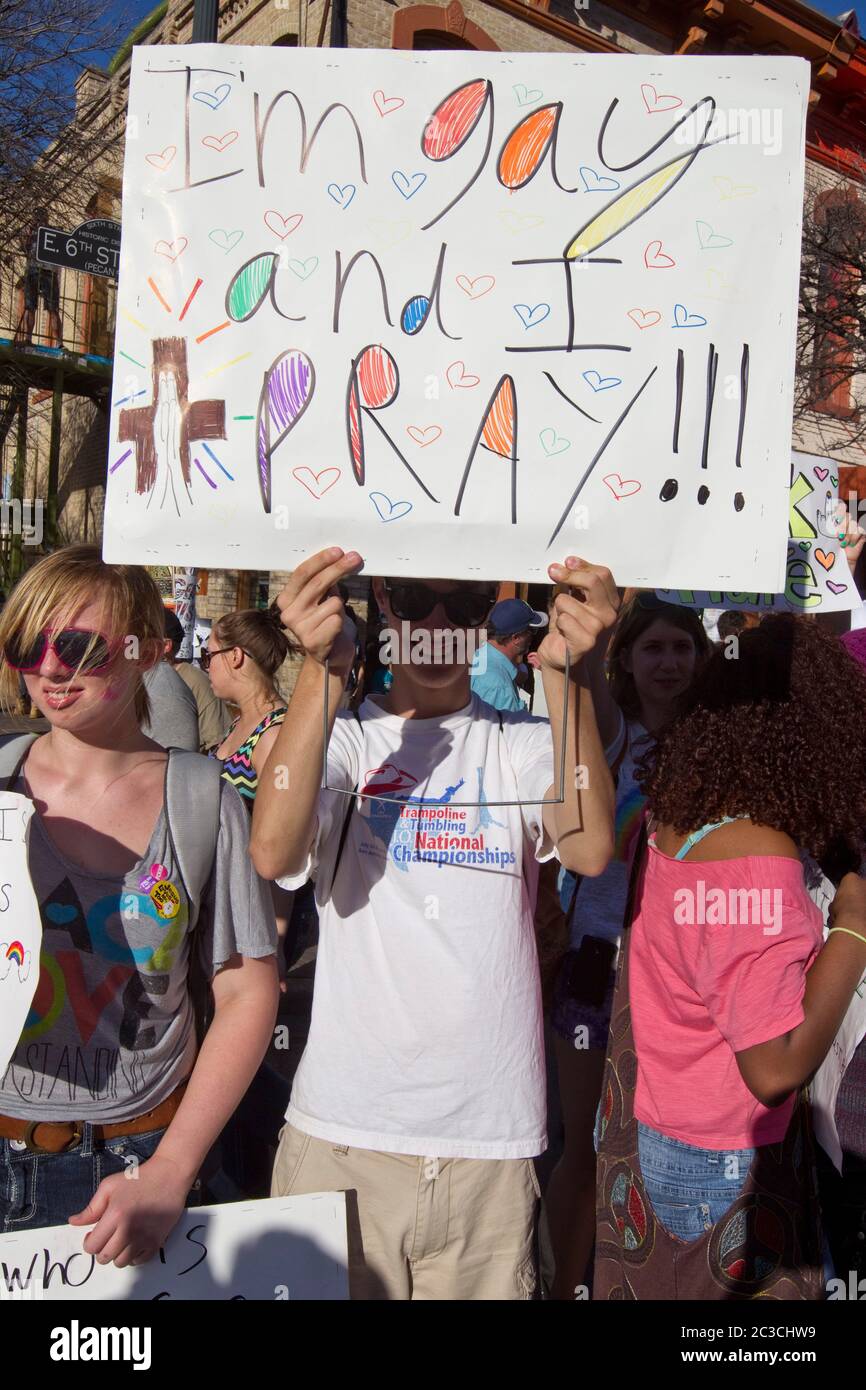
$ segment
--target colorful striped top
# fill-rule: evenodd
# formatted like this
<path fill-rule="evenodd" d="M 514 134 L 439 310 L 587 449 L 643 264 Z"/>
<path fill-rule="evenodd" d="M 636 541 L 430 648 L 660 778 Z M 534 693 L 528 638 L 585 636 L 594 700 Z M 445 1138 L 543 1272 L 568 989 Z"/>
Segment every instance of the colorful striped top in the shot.
<path fill-rule="evenodd" d="M 250 812 L 256 794 L 258 775 L 252 761 L 252 754 L 261 737 L 273 726 L 281 724 L 288 707 L 283 706 L 269 712 L 240 746 L 224 760 L 222 776 L 237 789 L 240 794 L 249 804 Z M 230 737 L 240 717 L 239 715 L 233 722 L 225 738 Z"/>

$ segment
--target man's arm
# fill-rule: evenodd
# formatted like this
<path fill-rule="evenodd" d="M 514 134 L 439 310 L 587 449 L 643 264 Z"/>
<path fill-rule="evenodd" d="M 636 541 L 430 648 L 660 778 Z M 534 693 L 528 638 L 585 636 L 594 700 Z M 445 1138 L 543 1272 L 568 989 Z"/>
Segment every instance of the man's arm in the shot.
<path fill-rule="evenodd" d="M 272 880 L 298 873 L 303 867 L 314 836 L 324 750 L 336 718 L 355 651 L 355 631 L 334 588 L 339 581 L 359 569 L 363 561 L 357 553 L 335 548 L 317 553 L 296 569 L 277 601 L 284 626 L 292 633 L 306 655 L 287 712 L 258 782 L 249 848 L 255 867 L 263 878 Z M 328 660 L 327 730 L 322 729 L 323 685 Z"/>
<path fill-rule="evenodd" d="M 593 877 L 603 872 L 613 854 L 615 794 L 593 705 L 590 674 L 584 662 L 605 630 L 614 624 L 620 601 L 610 571 L 570 558 L 566 566 L 552 565 L 549 572 L 554 582 L 571 586 L 575 594 L 560 594 L 555 601 L 550 631 L 538 650 L 553 739 L 554 766 L 557 778 L 565 742 L 564 803 L 543 808 L 545 828 L 555 843 L 564 868 Z M 566 651 L 570 662 L 567 702 L 567 730 L 562 727 Z"/>

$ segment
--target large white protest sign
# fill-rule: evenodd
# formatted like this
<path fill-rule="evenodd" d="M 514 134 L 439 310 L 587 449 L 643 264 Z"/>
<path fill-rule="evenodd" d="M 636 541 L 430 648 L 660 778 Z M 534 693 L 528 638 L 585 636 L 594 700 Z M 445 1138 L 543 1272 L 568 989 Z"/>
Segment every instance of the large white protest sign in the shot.
<path fill-rule="evenodd" d="M 359 549 L 372 573 L 547 579 L 547 564 L 572 552 L 611 566 L 621 584 L 782 587 L 809 64 L 799 59 L 299 50 L 200 46 L 136 49 L 133 58 L 123 195 L 123 234 L 104 545 L 109 561 L 286 569 L 323 544 Z"/>
<path fill-rule="evenodd" d="M 18 793 L 0 793 L 0 1076 L 4 1072 L 25 1026 L 39 979 L 42 931 L 39 908 L 28 867 L 29 822 L 34 810 L 33 802 Z"/>
<path fill-rule="evenodd" d="M 787 553 L 783 590 L 762 592 L 754 582 L 743 590 L 656 589 L 657 597 L 676 605 L 755 611 L 831 612 L 852 610 L 860 605 L 861 599 L 846 561 L 845 550 L 840 543 L 845 534 L 847 507 L 838 495 L 838 465 L 831 459 L 795 451 L 792 456 Z"/>
<path fill-rule="evenodd" d="M 348 1266 L 345 1194 L 320 1193 L 293 1197 L 211 1206 L 186 1211 L 158 1255 L 144 1265 L 119 1269 L 112 1264 L 101 1265 L 83 1250 L 85 1229 L 59 1226 L 0 1236 L 0 1301 L 13 1299 L 76 1300 L 342 1300 L 348 1298 Z"/>

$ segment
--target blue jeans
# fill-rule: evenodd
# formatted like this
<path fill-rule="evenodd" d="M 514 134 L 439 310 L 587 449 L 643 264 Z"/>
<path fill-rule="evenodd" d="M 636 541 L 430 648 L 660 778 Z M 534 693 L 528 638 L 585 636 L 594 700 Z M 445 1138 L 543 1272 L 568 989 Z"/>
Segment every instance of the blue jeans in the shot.
<path fill-rule="evenodd" d="M 86 1123 L 81 1144 L 73 1150 L 57 1154 L 31 1153 L 24 1148 L 23 1141 L 0 1139 L 0 1219 L 3 1233 L 67 1224 L 69 1216 L 85 1210 L 104 1177 L 130 1170 L 131 1165 L 124 1160 L 132 1157 L 143 1163 L 152 1156 L 166 1129 L 94 1142 L 92 1125 Z M 188 1205 L 196 1204 L 197 1191 L 193 1192 Z"/>
<path fill-rule="evenodd" d="M 721 1218 L 743 1190 L 756 1152 L 754 1148 L 720 1151 L 698 1148 L 662 1134 L 638 1122 L 638 1152 L 643 1183 L 657 1219 L 672 1235 L 690 1243 L 704 1234 Z"/>

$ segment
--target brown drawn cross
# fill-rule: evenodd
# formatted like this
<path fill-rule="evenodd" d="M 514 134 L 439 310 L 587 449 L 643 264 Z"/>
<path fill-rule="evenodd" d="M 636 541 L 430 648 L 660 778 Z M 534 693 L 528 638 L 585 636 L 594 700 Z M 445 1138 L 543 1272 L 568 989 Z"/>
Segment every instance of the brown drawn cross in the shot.
<path fill-rule="evenodd" d="M 174 372 L 182 417 L 180 455 L 184 483 L 189 487 L 191 475 L 190 444 L 196 441 L 225 438 L 225 400 L 203 400 L 192 402 L 188 398 L 189 381 L 185 338 L 176 337 L 153 340 L 152 405 L 125 409 L 120 412 L 118 441 L 134 443 L 136 456 L 136 492 L 141 495 L 154 487 L 157 471 L 157 458 L 154 440 L 154 425 L 160 373 L 166 371 Z"/>

